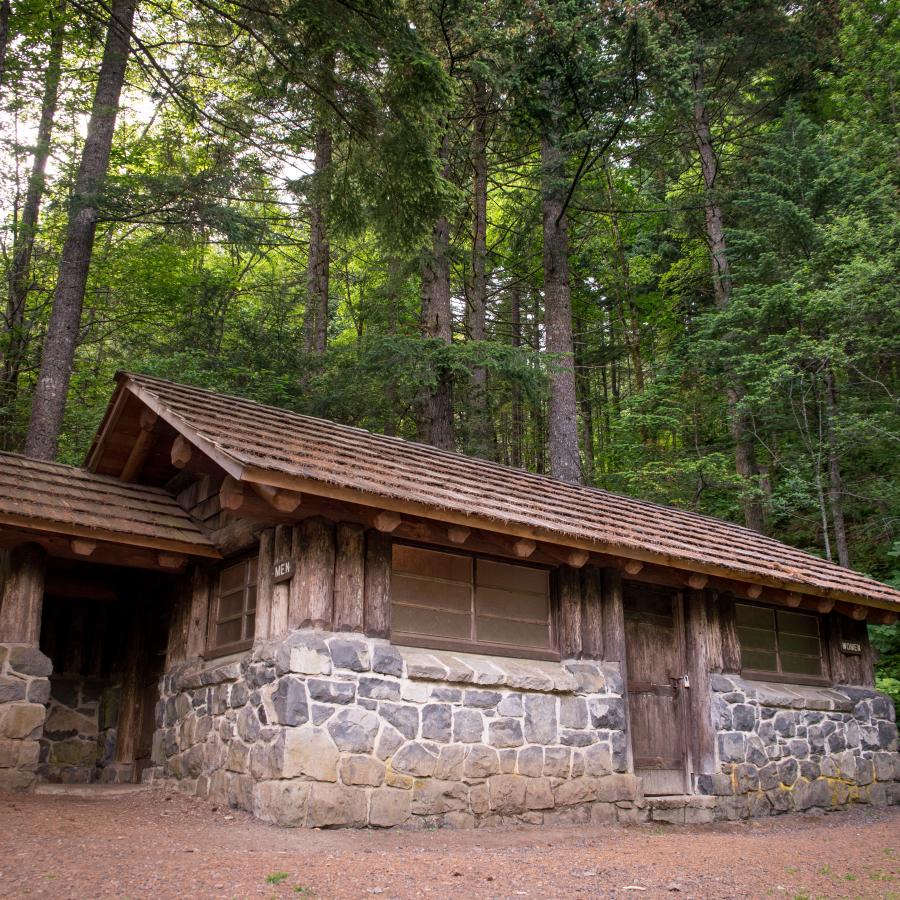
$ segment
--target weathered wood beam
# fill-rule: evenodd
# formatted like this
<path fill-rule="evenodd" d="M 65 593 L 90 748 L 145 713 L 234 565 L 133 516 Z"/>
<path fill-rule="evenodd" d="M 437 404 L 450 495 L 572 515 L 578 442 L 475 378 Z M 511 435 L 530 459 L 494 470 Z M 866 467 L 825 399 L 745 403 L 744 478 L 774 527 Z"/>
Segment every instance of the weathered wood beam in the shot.
<path fill-rule="evenodd" d="M 190 578 L 190 597 L 188 611 L 186 646 L 186 655 L 188 659 L 195 658 L 202 656 L 207 644 L 208 616 L 213 586 L 213 579 L 212 574 L 204 565 L 195 565 Z"/>
<path fill-rule="evenodd" d="M 582 612 L 582 652 L 584 657 L 591 659 L 600 660 L 604 658 L 603 649 L 603 569 L 592 565 L 586 565 L 581 570 Z"/>
<path fill-rule="evenodd" d="M 271 617 L 271 608 L 274 584 L 273 577 L 275 533 L 274 528 L 262 530 L 259 536 L 259 541 L 257 575 L 257 590 L 255 620 L 254 637 L 255 642 L 266 640 L 270 637 Z"/>
<path fill-rule="evenodd" d="M 186 468 L 190 462 L 194 454 L 192 445 L 183 435 L 177 434 L 173 442 L 170 453 L 170 457 L 172 464 L 175 468 L 182 469 Z"/>
<path fill-rule="evenodd" d="M 369 636 L 387 639 L 390 635 L 390 604 L 392 540 L 389 536 L 376 530 L 370 530 L 366 535 L 366 558 L 364 587 L 365 633 Z"/>
<path fill-rule="evenodd" d="M 302 493 L 274 487 L 256 482 L 251 482 L 253 490 L 279 512 L 286 513 L 292 513 L 302 504 Z"/>
<path fill-rule="evenodd" d="M 869 609 L 863 606 L 840 602 L 835 604 L 834 610 L 839 613 L 848 617 L 856 621 L 862 621 L 866 619 L 869 613 Z"/>
<path fill-rule="evenodd" d="M 790 608 L 799 608 L 803 600 L 803 596 L 801 594 L 794 592 L 788 592 L 784 598 L 784 604 Z"/>
<path fill-rule="evenodd" d="M 131 482 L 139 473 L 148 455 L 152 445 L 154 436 L 154 428 L 159 416 L 151 409 L 144 407 L 141 412 L 139 419 L 139 432 L 119 476 L 122 481 Z"/>
<path fill-rule="evenodd" d="M 875 624 L 886 625 L 895 625 L 900 617 L 897 613 L 884 610 L 870 610 L 868 619 Z"/>
<path fill-rule="evenodd" d="M 829 614 L 833 609 L 835 604 L 834 600 L 819 598 L 810 601 L 810 604 L 818 614 Z"/>
<path fill-rule="evenodd" d="M 298 568 L 290 583 L 290 593 L 288 623 L 289 628 L 314 628 L 329 629 L 332 623 L 335 567 L 335 535 L 333 523 L 318 516 L 303 521 L 293 529 L 293 554 Z"/>
<path fill-rule="evenodd" d="M 46 551 L 38 544 L 26 543 L 11 550 L 5 564 L 5 577 L 2 587 L 2 599 L 0 603 L 0 642 L 29 644 L 37 647 L 39 643 L 46 568 Z"/>
<path fill-rule="evenodd" d="M 337 525 L 335 531 L 335 541 L 336 547 L 334 575 L 334 597 L 333 630 L 338 631 L 348 631 L 361 632 L 364 628 L 365 532 L 364 528 L 357 524 L 342 522 Z"/>
<path fill-rule="evenodd" d="M 557 586 L 559 602 L 559 625 L 560 629 L 559 642 L 560 652 L 563 658 L 579 658 L 582 654 L 582 598 L 580 573 L 570 566 L 562 565 L 557 572 Z"/>
<path fill-rule="evenodd" d="M 622 568 L 628 575 L 636 575 L 640 573 L 644 566 L 643 562 L 632 559 L 628 559 L 623 564 Z"/>
<path fill-rule="evenodd" d="M 698 591 L 703 590 L 708 583 L 709 579 L 707 575 L 696 573 L 691 573 L 686 579 L 687 586 L 693 590 Z"/>

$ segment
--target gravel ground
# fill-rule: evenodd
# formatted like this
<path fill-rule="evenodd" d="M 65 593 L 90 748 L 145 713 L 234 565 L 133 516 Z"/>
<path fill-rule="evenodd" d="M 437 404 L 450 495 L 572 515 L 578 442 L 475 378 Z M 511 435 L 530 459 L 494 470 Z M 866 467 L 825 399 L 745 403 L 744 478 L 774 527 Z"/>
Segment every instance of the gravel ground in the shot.
<path fill-rule="evenodd" d="M 48 797 L 0 797 L 0 897 L 76 898 L 242 898 L 249 897 L 390 898 L 427 897 L 448 898 L 677 897 L 900 898 L 900 809 L 860 810 L 817 817 L 789 817 L 698 827 L 653 826 L 487 829 L 470 832 L 313 831 L 281 829 L 260 823 L 248 815 L 177 795 L 154 791 L 107 800 Z"/>

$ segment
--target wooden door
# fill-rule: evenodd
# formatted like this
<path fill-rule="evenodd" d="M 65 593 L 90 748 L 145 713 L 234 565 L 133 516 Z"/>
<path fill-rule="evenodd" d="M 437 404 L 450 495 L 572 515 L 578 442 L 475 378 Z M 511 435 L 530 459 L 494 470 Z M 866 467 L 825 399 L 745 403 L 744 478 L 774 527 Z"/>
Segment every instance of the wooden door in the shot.
<path fill-rule="evenodd" d="M 623 590 L 627 669 L 627 684 L 632 751 L 635 774 L 642 777 L 645 795 L 683 794 L 689 791 L 686 714 L 688 710 L 682 602 L 681 596 L 673 590 L 633 582 L 625 584 Z"/>

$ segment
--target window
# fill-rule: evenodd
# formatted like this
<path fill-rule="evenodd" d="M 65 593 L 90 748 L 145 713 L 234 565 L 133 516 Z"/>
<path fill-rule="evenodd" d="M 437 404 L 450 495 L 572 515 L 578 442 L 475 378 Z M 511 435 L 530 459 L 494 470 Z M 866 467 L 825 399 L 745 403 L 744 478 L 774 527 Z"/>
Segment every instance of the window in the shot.
<path fill-rule="evenodd" d="M 483 649 L 503 654 L 555 658 L 549 586 L 549 570 L 539 567 L 514 564 L 466 555 L 396 544 L 393 548 L 391 619 L 392 637 L 395 641 L 447 649 Z"/>
<path fill-rule="evenodd" d="M 736 606 L 737 630 L 741 648 L 743 670 L 761 674 L 820 679 L 824 677 L 820 620 L 816 615 L 790 610 L 772 608 L 738 602 Z"/>
<path fill-rule="evenodd" d="M 257 558 L 246 559 L 222 569 L 218 576 L 215 595 L 211 610 L 208 646 L 210 650 L 225 652 L 249 647 L 254 638 L 257 583 Z"/>

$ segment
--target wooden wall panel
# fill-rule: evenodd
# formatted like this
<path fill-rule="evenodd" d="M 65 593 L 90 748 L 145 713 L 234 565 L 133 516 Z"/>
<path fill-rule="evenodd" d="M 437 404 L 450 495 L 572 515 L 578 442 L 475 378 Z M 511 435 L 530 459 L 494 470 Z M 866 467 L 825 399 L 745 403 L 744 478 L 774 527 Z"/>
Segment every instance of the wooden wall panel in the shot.
<path fill-rule="evenodd" d="M 559 605 L 559 648 L 562 658 L 576 658 L 582 655 L 582 599 L 580 571 L 568 565 L 561 565 L 556 574 Z"/>
<path fill-rule="evenodd" d="M 0 601 L 0 641 L 27 644 L 35 646 L 39 645 L 46 562 L 46 551 L 38 544 L 28 543 L 13 549 L 4 565 L 5 574 Z"/>
<path fill-rule="evenodd" d="M 621 573 L 617 569 L 607 568 L 603 570 L 602 595 L 602 619 L 604 660 L 619 663 L 623 666 L 623 678 L 626 659 L 625 631 L 623 598 Z"/>
<path fill-rule="evenodd" d="M 684 605 L 687 671 L 690 681 L 689 693 L 691 757 L 694 772 L 700 774 L 712 774 L 716 772 L 715 734 L 710 689 L 710 627 L 708 619 L 708 597 L 705 591 L 690 590 L 685 592 Z"/>
<path fill-rule="evenodd" d="M 340 523 L 335 527 L 336 547 L 334 589 L 334 612 L 333 627 L 335 631 L 364 631 L 365 530 L 362 526 L 350 523 Z"/>
<path fill-rule="evenodd" d="M 304 520 L 293 529 L 293 554 L 298 568 L 291 580 L 288 620 L 288 628 L 318 628 L 329 629 L 332 624 L 335 562 L 335 540 L 333 524 L 320 516 Z"/>
<path fill-rule="evenodd" d="M 267 640 L 271 632 L 271 611 L 274 585 L 273 580 L 273 567 L 275 556 L 275 528 L 269 528 L 259 534 L 259 551 L 257 573 L 257 591 L 254 640 L 261 641 Z"/>

